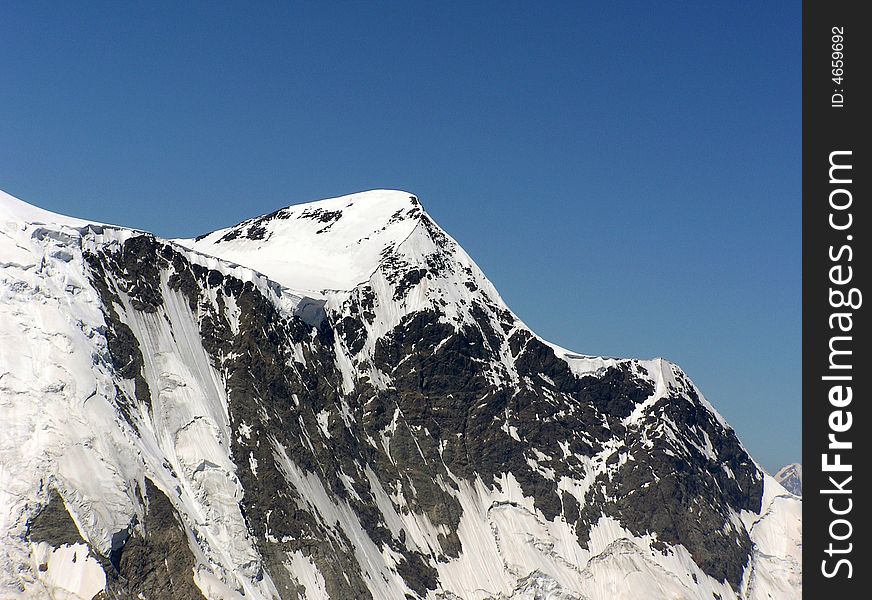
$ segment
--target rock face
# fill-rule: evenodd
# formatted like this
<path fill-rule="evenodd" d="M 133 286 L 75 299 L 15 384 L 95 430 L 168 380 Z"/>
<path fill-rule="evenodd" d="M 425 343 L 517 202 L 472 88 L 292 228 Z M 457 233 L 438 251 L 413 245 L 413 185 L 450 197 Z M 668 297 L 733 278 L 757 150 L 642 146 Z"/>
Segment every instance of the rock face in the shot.
<path fill-rule="evenodd" d="M 786 466 L 779 470 L 774 477 L 787 491 L 799 497 L 802 497 L 802 464 L 795 463 Z"/>
<path fill-rule="evenodd" d="M 59 575 L 86 583 L 64 592 L 80 598 L 399 598 L 570 598 L 594 600 L 644 598 L 799 598 L 801 504 L 758 468 L 729 427 L 680 368 L 664 360 L 619 360 L 575 354 L 541 340 L 514 315 L 468 255 L 426 214 L 416 197 L 404 192 L 377 191 L 290 207 L 192 240 L 164 241 L 146 233 L 54 215 L 1 195 L 0 426 L 5 433 L 0 443 L 0 596 L 51 598 Z M 42 570 L 38 557 L 73 547 L 83 556 Z"/>

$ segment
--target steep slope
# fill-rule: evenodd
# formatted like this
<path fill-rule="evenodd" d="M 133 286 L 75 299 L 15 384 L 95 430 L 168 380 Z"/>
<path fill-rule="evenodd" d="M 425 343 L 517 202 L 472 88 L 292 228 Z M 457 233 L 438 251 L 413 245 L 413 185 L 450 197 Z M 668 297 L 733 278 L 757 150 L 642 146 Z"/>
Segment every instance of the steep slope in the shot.
<path fill-rule="evenodd" d="M 291 207 L 194 240 L 164 241 L 140 232 L 52 216 L 4 195 L 1 199 L 0 428 L 0 527 L 3 594 L 26 597 L 67 597 L 162 598 L 793 598 L 799 595 L 801 503 L 758 469 L 733 432 L 679 368 L 663 360 L 618 360 L 576 355 L 542 341 L 514 316 L 469 256 L 429 218 L 416 198 L 404 192 L 376 191 Z"/>

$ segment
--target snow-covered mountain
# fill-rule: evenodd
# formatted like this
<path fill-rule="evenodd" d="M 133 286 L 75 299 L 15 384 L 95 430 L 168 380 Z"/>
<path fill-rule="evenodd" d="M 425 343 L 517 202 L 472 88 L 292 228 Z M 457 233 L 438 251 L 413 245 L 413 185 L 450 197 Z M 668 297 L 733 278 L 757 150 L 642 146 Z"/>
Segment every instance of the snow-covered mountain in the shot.
<path fill-rule="evenodd" d="M 576 354 L 542 340 L 514 315 L 467 253 L 427 215 L 417 198 L 403 191 L 375 191 L 290 207 L 193 240 L 163 240 L 143 232 L 55 215 L 0 194 L 0 598 L 409 599 L 795 599 L 801 595 L 801 502 L 760 469 L 722 418 L 680 368 L 664 360 L 623 360 Z"/>
<path fill-rule="evenodd" d="M 778 471 L 774 477 L 787 491 L 799 497 L 802 497 L 802 464 L 794 463 L 785 466 Z"/>

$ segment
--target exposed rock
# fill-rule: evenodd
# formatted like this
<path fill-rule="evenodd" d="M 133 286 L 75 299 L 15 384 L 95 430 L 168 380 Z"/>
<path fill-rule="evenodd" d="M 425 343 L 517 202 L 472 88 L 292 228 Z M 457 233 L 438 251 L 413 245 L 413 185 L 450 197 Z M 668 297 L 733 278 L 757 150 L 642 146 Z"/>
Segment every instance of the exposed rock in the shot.
<path fill-rule="evenodd" d="M 97 401 L 88 416 L 109 414 L 112 419 L 91 437 L 75 442 L 84 453 L 119 448 L 125 462 L 96 453 L 105 481 L 124 481 L 111 528 L 91 530 L 110 551 L 98 558 L 108 578 L 104 598 L 202 598 L 210 583 L 194 579 L 195 570 L 220 585 L 255 598 L 452 598 L 486 594 L 605 600 L 586 586 L 590 569 L 607 561 L 639 561 L 645 574 L 686 590 L 704 585 L 726 598 L 737 598 L 758 553 L 741 514 L 763 515 L 764 477 L 737 439 L 679 369 L 663 361 L 618 360 L 571 355 L 541 340 L 511 313 L 475 265 L 422 210 L 416 198 L 393 196 L 381 222 L 344 240 L 349 262 L 368 252 L 377 264 L 350 270 L 350 289 L 297 291 L 263 273 L 141 234 L 80 229 L 82 253 L 99 323 L 91 330 L 95 360 L 108 374 L 103 408 Z M 306 227 L 307 244 L 319 244 L 362 219 L 346 216 L 355 199 L 320 206 L 283 209 L 197 240 L 209 247 L 259 252 L 293 227 Z M 27 524 L 25 539 L 58 544 L 84 542 L 59 495 L 55 492 Z M 217 548 L 232 524 L 239 548 Z M 690 556 L 678 572 L 665 570 L 675 555 Z M 74 250 L 55 254 L 65 265 L 76 260 Z M 54 244 L 67 238 L 42 232 L 39 239 Z M 197 446 L 219 440 L 210 455 Z M 182 433 L 202 426 L 198 434 L 181 441 Z M 217 526 L 229 528 L 212 537 L 203 533 Z M 591 534 L 606 521 L 607 533 Z"/>
<path fill-rule="evenodd" d="M 147 478 L 144 491 L 145 517 L 141 525 L 126 541 L 115 556 L 111 567 L 104 565 L 104 569 L 107 573 L 107 597 L 120 600 L 147 598 L 160 598 L 186 600 L 202 600 L 203 596 L 193 579 L 195 560 L 189 546 L 188 536 L 175 509 L 169 499 Z"/>
<path fill-rule="evenodd" d="M 29 541 L 38 542 L 45 542 L 54 547 L 59 547 L 66 544 L 86 543 L 79 532 L 62 499 L 55 489 L 51 489 L 47 503 L 28 524 L 26 537 Z"/>

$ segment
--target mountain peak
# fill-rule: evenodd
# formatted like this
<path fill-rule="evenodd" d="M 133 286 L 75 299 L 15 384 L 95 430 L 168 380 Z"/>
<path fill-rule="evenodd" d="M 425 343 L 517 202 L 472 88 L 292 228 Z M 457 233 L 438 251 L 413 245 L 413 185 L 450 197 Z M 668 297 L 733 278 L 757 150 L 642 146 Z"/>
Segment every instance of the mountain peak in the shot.
<path fill-rule="evenodd" d="M 0 212 L 0 357 L 1 431 L 0 506 L 0 595 L 179 598 L 459 598 L 582 597 L 600 600 L 639 598 L 795 599 L 801 588 L 801 503 L 764 474 L 684 372 L 667 362 L 584 357 L 547 344 L 515 317 L 469 255 L 425 213 L 413 194 L 395 191 L 374 191 L 284 208 L 194 240 L 171 243 L 131 229 L 97 226 L 47 213 L 4 195 Z"/>
<path fill-rule="evenodd" d="M 396 190 L 373 190 L 339 197 L 290 206 L 196 238 L 176 241 L 183 246 L 255 269 L 288 288 L 313 291 L 350 289 L 367 280 L 379 264 L 385 249 L 402 243 L 415 229 L 424 213 L 416 195 Z"/>
<path fill-rule="evenodd" d="M 802 495 L 802 464 L 794 463 L 783 467 L 776 473 L 774 477 L 786 490 L 795 495 L 801 497 Z"/>

